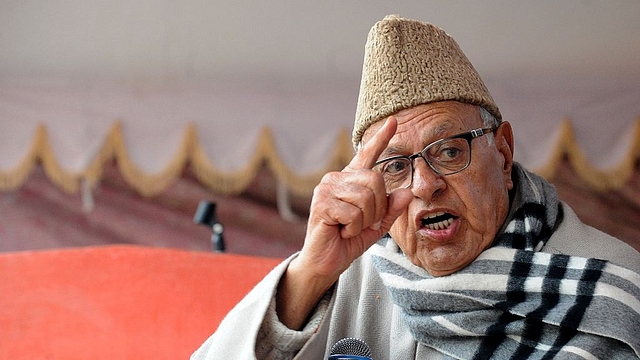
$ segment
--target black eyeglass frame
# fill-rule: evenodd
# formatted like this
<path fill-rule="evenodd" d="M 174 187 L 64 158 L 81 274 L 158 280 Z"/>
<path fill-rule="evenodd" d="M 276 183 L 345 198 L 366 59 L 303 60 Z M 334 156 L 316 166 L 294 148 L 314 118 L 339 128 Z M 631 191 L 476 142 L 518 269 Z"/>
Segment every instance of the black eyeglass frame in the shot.
<path fill-rule="evenodd" d="M 455 174 L 465 170 L 470 165 L 472 156 L 472 140 L 497 130 L 500 125 L 490 128 L 479 128 L 458 134 L 445 138 L 437 140 L 425 146 L 420 152 L 410 155 L 402 155 L 394 156 L 377 161 L 372 168 L 374 168 L 380 164 L 397 159 L 408 159 L 410 165 L 411 171 L 409 184 L 403 188 L 410 188 L 412 185 L 415 171 L 414 160 L 419 157 L 423 159 L 434 173 L 440 176 L 446 176 Z M 469 147 L 469 154 L 467 163 L 460 169 L 449 173 L 442 173 L 435 168 L 433 164 L 429 161 L 425 155 L 427 150 L 432 147 L 443 142 L 460 138 L 467 140 Z"/>

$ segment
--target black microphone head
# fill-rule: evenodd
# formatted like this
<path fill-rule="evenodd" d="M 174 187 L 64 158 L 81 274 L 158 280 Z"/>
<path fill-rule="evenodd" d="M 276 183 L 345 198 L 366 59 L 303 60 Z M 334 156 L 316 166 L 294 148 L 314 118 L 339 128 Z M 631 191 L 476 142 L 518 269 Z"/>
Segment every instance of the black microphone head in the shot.
<path fill-rule="evenodd" d="M 201 200 L 199 204 L 194 215 L 193 221 L 197 224 L 208 225 L 206 226 L 213 227 L 217 223 L 219 223 L 216 216 L 216 204 L 205 200 Z"/>
<path fill-rule="evenodd" d="M 329 359 L 333 360 L 344 359 L 351 359 L 372 360 L 371 350 L 367 344 L 363 341 L 359 339 L 355 338 L 345 338 L 340 340 L 333 345 Z"/>

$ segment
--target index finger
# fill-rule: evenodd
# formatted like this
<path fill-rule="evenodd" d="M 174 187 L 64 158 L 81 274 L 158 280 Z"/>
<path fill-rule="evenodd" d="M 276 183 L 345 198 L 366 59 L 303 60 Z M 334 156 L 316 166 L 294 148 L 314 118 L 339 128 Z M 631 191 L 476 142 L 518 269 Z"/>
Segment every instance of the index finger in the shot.
<path fill-rule="evenodd" d="M 355 170 L 362 169 L 372 169 L 381 154 L 389 144 L 389 142 L 396 132 L 397 126 L 397 120 L 391 115 L 377 131 L 370 140 L 359 149 L 354 157 L 345 169 Z"/>

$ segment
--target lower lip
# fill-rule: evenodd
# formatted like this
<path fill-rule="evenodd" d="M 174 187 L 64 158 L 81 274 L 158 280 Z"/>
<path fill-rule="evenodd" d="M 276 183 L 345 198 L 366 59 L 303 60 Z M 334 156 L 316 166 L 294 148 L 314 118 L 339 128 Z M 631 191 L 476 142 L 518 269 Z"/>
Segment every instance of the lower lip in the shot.
<path fill-rule="evenodd" d="M 439 230 L 433 230 L 426 227 L 423 227 L 418 230 L 418 234 L 423 237 L 425 237 L 435 241 L 442 242 L 446 242 L 452 239 L 456 233 L 461 221 L 460 218 L 455 218 L 451 224 L 448 228 Z"/>

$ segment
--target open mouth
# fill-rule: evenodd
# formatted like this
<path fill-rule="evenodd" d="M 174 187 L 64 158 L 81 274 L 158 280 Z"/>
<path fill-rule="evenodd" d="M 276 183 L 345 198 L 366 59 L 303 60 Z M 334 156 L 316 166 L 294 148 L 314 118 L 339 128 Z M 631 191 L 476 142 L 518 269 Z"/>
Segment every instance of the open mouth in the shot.
<path fill-rule="evenodd" d="M 443 230 L 447 228 L 452 224 L 456 217 L 448 213 L 444 212 L 439 212 L 434 214 L 431 214 L 421 219 L 421 223 L 422 227 L 425 227 L 432 230 Z"/>

